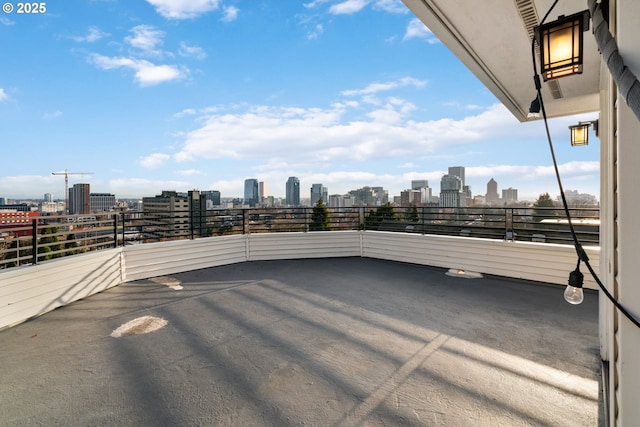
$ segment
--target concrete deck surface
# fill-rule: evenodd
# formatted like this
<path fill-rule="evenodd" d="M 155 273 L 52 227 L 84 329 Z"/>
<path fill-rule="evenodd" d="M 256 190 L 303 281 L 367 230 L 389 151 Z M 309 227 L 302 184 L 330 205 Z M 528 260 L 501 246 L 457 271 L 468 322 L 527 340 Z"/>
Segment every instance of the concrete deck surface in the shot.
<path fill-rule="evenodd" d="M 363 258 L 251 262 L 189 272 L 166 278 L 128 283 L 0 332 L 0 425 L 15 426 L 165 426 L 278 426 L 301 425 L 334 426 L 360 425 L 489 426 L 598 426 L 599 375 L 597 293 L 588 293 L 582 306 L 571 306 L 562 300 L 563 287 L 492 277 L 469 279 L 449 276 L 441 269 Z M 163 318 L 168 324 L 154 332 L 112 337 L 114 329 L 142 315 Z"/>

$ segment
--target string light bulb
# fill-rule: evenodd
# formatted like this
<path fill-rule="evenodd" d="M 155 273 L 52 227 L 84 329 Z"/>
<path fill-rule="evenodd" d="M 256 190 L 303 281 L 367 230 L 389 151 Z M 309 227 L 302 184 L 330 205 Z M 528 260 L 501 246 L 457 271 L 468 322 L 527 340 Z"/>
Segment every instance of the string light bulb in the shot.
<path fill-rule="evenodd" d="M 570 274 L 567 286 L 564 293 L 564 297 L 567 302 L 571 304 L 577 305 L 582 303 L 584 299 L 583 286 L 584 277 L 577 267 L 576 270 L 572 271 Z"/>

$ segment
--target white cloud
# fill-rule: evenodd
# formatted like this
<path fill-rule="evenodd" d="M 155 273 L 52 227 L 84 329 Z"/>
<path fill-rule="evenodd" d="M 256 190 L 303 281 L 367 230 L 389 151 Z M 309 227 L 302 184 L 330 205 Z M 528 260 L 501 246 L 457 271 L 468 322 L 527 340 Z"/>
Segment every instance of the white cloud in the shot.
<path fill-rule="evenodd" d="M 440 42 L 429 29 L 417 18 L 413 18 L 409 23 L 406 30 L 403 40 L 408 40 L 414 38 L 424 39 L 426 41 L 430 44 L 435 44 Z"/>
<path fill-rule="evenodd" d="M 187 169 L 185 170 L 181 170 L 177 171 L 177 174 L 183 176 L 204 176 L 207 174 L 197 169 Z"/>
<path fill-rule="evenodd" d="M 312 40 L 317 39 L 324 32 L 324 28 L 322 24 L 317 24 L 313 29 L 309 31 L 307 35 L 307 39 Z"/>
<path fill-rule="evenodd" d="M 188 133 L 183 146 L 174 157 L 180 162 L 203 158 L 251 159 L 262 162 L 284 159 L 292 163 L 319 164 L 344 161 L 359 161 L 390 158 L 413 153 L 432 153 L 446 146 L 469 144 L 491 137 L 518 135 L 517 129 L 518 123 L 504 107 L 496 105 L 477 114 L 460 120 L 444 119 L 421 122 L 408 119 L 410 113 L 415 107 L 407 101 L 397 98 L 389 98 L 382 106 L 365 113 L 366 119 L 344 122 L 344 118 L 350 107 L 338 103 L 328 109 L 285 108 L 264 106 L 248 107 L 242 112 L 215 113 L 209 116 L 200 128 Z"/>
<path fill-rule="evenodd" d="M 103 38 L 110 36 L 110 34 L 102 31 L 97 27 L 93 26 L 89 28 L 87 35 L 79 36 L 72 37 L 73 40 L 77 42 L 82 42 L 93 43 Z"/>
<path fill-rule="evenodd" d="M 427 83 L 427 81 L 408 77 L 407 77 L 393 81 L 381 83 L 372 83 L 363 89 L 349 90 L 342 91 L 342 95 L 348 96 L 361 95 L 370 95 L 384 91 L 388 91 L 402 87 L 410 86 L 419 87 L 424 87 Z"/>
<path fill-rule="evenodd" d="M 184 42 L 180 42 L 180 48 L 178 53 L 182 56 L 189 57 L 194 57 L 200 60 L 204 59 L 207 55 L 205 51 L 201 48 L 197 46 L 189 46 Z"/>
<path fill-rule="evenodd" d="M 147 0 L 148 3 L 155 7 L 157 12 L 165 18 L 174 19 L 187 19 L 194 18 L 205 13 L 216 10 L 220 7 L 221 0 Z"/>
<path fill-rule="evenodd" d="M 122 68 L 128 68 L 135 71 L 135 78 L 141 86 L 150 86 L 165 82 L 184 78 L 189 70 L 185 68 L 180 68 L 174 65 L 156 65 L 148 61 L 139 59 L 123 57 L 109 57 L 97 54 L 93 54 L 91 58 L 92 62 L 100 68 L 107 70 Z"/>
<path fill-rule="evenodd" d="M 9 97 L 7 93 L 5 92 L 3 88 L 0 88 L 0 101 L 5 101 L 9 99 Z"/>
<path fill-rule="evenodd" d="M 125 41 L 130 45 L 146 54 L 154 56 L 162 56 L 162 51 L 157 47 L 162 45 L 163 43 L 164 32 L 150 25 L 139 25 L 129 30 L 134 35 L 125 37 Z"/>
<path fill-rule="evenodd" d="M 345 1 L 332 5 L 329 10 L 329 13 L 336 15 L 345 14 L 352 14 L 356 13 L 360 11 L 370 3 L 370 0 L 345 0 Z"/>
<path fill-rule="evenodd" d="M 62 112 L 58 110 L 53 112 L 48 112 L 43 115 L 43 117 L 45 120 L 49 120 L 56 119 L 62 116 Z"/>
<path fill-rule="evenodd" d="M 187 116 L 191 116 L 196 114 L 196 110 L 191 108 L 188 108 L 174 114 L 172 117 L 175 118 L 181 118 Z"/>
<path fill-rule="evenodd" d="M 193 182 L 173 180 L 158 180 L 139 178 L 122 178 L 110 180 L 108 184 L 109 191 L 121 198 L 147 196 L 152 196 L 160 193 L 164 190 L 184 191 L 189 188 L 194 188 Z"/>
<path fill-rule="evenodd" d="M 223 16 L 222 21 L 225 22 L 230 22 L 236 20 L 238 16 L 239 10 L 239 9 L 233 6 L 228 6 L 223 9 Z"/>
<path fill-rule="evenodd" d="M 328 2 L 332 0 L 312 0 L 311 2 L 307 3 L 304 4 L 304 7 L 309 9 L 314 8 L 320 5 Z"/>
<path fill-rule="evenodd" d="M 15 21 L 13 21 L 3 16 L 0 16 L 0 24 L 2 24 L 6 26 L 14 25 L 15 23 Z"/>
<path fill-rule="evenodd" d="M 391 13 L 409 13 L 409 9 L 399 0 L 376 0 L 373 5 L 373 8 L 376 9 Z"/>
<path fill-rule="evenodd" d="M 149 169 L 153 169 L 161 167 L 165 165 L 169 161 L 171 157 L 169 155 L 162 153 L 154 153 L 139 159 L 139 164 L 143 167 Z"/>
<path fill-rule="evenodd" d="M 371 4 L 374 10 L 378 10 L 390 13 L 408 13 L 408 10 L 400 0 L 344 0 L 331 6 L 328 13 L 336 15 L 357 13 L 364 9 L 367 5 Z M 313 2 L 305 4 L 305 7 L 312 8 L 325 2 L 321 0 L 317 0 Z"/>

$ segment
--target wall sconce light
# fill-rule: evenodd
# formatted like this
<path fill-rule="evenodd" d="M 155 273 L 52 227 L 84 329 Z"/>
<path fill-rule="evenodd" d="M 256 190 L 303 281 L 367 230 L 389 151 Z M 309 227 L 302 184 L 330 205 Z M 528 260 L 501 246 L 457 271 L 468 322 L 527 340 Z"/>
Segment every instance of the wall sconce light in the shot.
<path fill-rule="evenodd" d="M 577 125 L 569 126 L 570 132 L 570 136 L 571 146 L 579 146 L 588 145 L 589 127 L 593 124 L 596 137 L 598 134 L 598 120 L 593 121 L 581 122 L 580 121 Z"/>
<path fill-rule="evenodd" d="M 583 32 L 589 29 L 589 11 L 586 10 L 567 17 L 561 16 L 555 21 L 535 28 L 536 39 L 540 47 L 541 67 L 541 73 L 545 81 L 575 74 L 582 74 L 583 64 Z"/>

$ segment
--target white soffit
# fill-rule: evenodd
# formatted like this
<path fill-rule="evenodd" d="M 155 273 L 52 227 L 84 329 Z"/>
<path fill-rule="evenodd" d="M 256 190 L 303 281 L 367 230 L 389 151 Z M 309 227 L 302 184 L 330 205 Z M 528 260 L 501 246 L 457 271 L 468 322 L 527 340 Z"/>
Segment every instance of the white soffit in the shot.
<path fill-rule="evenodd" d="M 533 78 L 533 65 L 531 57 L 531 25 L 544 17 L 554 0 L 403 0 L 406 6 L 439 38 L 520 121 L 526 121 L 530 103 L 536 96 Z M 599 107 L 599 88 L 600 58 L 591 29 L 584 33 L 585 58 L 582 74 L 542 83 L 542 90 L 547 116 L 553 117 L 597 111 Z M 561 0 L 545 22 L 550 22 L 562 15 L 569 15 L 587 9 L 587 0 Z"/>

